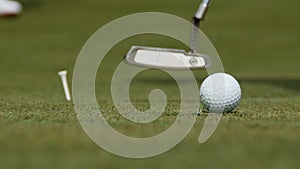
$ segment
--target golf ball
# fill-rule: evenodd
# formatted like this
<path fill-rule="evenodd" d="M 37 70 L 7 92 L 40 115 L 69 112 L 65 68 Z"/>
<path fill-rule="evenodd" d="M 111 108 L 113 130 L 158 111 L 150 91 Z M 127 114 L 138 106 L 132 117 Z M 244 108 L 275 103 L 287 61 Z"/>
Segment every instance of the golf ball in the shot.
<path fill-rule="evenodd" d="M 236 108 L 240 101 L 242 95 L 240 86 L 238 82 L 235 78 L 230 75 L 223 73 L 218 73 L 211 75 L 204 80 L 200 88 L 200 99 L 204 107 L 210 112 L 217 113 L 228 112 L 232 111 Z"/>

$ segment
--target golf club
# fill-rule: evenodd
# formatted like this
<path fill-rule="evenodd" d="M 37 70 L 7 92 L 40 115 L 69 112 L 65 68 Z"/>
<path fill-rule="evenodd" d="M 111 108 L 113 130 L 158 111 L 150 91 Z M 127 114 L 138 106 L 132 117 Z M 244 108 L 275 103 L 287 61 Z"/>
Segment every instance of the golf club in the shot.
<path fill-rule="evenodd" d="M 210 0 L 204 0 L 200 5 L 193 18 L 193 25 L 191 34 L 190 51 L 186 52 L 185 50 L 177 49 L 160 48 L 140 46 L 132 46 L 128 53 L 126 54 L 125 59 L 127 63 L 139 66 L 151 68 L 172 69 L 178 70 L 183 69 L 198 69 L 207 67 L 210 65 L 209 61 L 209 57 L 203 54 L 197 53 L 197 46 L 199 45 L 198 38 L 198 27 L 200 26 L 200 22 L 204 20 L 205 16 Z"/>

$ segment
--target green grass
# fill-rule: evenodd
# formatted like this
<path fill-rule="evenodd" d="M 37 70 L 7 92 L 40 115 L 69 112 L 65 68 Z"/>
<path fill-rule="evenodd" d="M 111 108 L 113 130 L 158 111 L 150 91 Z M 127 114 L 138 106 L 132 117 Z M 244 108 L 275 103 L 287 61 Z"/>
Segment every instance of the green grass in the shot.
<path fill-rule="evenodd" d="M 97 29 L 113 20 L 126 15 L 138 12 L 154 11 L 170 13 L 189 20 L 200 0 L 186 0 L 182 1 L 166 0 L 162 1 L 156 0 L 149 1 L 141 0 L 112 1 L 104 0 L 80 0 L 76 1 L 66 0 L 22 0 L 24 7 L 23 15 L 15 19 L 0 19 L 0 168 L 12 169 L 17 168 L 64 168 L 142 168 L 181 169 L 186 168 L 231 169 L 235 168 L 252 169 L 297 169 L 300 164 L 298 160 L 300 149 L 300 64 L 299 60 L 300 52 L 299 44 L 300 28 L 298 7 L 300 2 L 296 0 L 287 0 L 283 3 L 278 0 L 227 1 L 221 0 L 213 1 L 203 29 L 215 45 L 220 55 L 226 71 L 236 77 L 241 83 L 243 94 L 241 103 L 235 112 L 226 114 L 212 138 L 204 144 L 198 144 L 197 140 L 206 115 L 198 117 L 195 126 L 185 140 L 169 152 L 153 158 L 137 160 L 118 157 L 105 151 L 92 142 L 79 125 L 72 104 L 65 101 L 57 73 L 61 68 L 69 70 L 69 81 L 79 52 L 85 42 Z M 122 41 L 109 52 L 101 65 L 96 82 L 96 94 L 101 107 L 110 123 L 121 132 L 134 136 L 154 135 L 164 130 L 173 122 L 180 105 L 178 86 L 167 74 L 152 70 L 140 73 L 132 83 L 130 96 L 137 108 L 143 110 L 149 108 L 148 95 L 152 89 L 161 88 L 171 100 L 168 104 L 166 111 L 158 121 L 153 124 L 145 125 L 132 124 L 125 121 L 119 116 L 112 104 L 110 93 L 110 83 L 113 72 L 130 46 L 136 44 L 170 47 L 183 47 L 183 45 L 170 38 L 151 35 L 133 37 Z M 206 75 L 204 71 L 194 71 L 199 85 Z"/>

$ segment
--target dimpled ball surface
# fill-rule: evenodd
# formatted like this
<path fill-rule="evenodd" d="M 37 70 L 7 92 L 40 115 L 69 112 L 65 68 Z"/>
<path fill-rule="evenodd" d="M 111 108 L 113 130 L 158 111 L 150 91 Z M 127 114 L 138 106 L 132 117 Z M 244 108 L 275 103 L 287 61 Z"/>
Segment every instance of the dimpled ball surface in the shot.
<path fill-rule="evenodd" d="M 200 91 L 200 100 L 207 111 L 215 113 L 230 112 L 232 111 L 236 108 L 240 101 L 242 95 L 240 86 L 238 82 L 235 78 L 230 75 L 223 73 L 218 73 L 211 75 L 204 80 L 201 86 Z"/>

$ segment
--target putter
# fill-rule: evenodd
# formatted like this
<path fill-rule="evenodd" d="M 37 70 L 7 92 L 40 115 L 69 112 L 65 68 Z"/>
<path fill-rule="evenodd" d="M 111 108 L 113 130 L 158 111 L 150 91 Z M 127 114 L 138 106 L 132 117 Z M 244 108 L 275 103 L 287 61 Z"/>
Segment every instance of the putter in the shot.
<path fill-rule="evenodd" d="M 198 39 L 198 27 L 200 26 L 200 22 L 204 20 L 206 12 L 209 6 L 210 0 L 204 0 L 200 5 L 193 18 L 193 25 L 191 34 L 190 51 L 186 52 L 185 50 L 177 49 L 160 48 L 140 46 L 132 46 L 128 53 L 126 54 L 125 59 L 127 63 L 143 67 L 151 68 L 166 69 L 173 69 L 177 70 L 186 69 L 199 69 L 208 67 L 210 64 L 209 57 L 203 54 L 198 53 L 196 49 L 199 44 Z"/>

